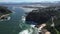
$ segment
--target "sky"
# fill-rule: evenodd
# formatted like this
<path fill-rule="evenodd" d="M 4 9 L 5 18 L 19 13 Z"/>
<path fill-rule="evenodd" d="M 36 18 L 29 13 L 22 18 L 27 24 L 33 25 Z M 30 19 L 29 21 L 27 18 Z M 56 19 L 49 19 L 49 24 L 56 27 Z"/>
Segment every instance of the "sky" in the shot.
<path fill-rule="evenodd" d="M 23 2 L 46 2 L 44 1 L 51 2 L 60 1 L 60 0 L 0 0 L 0 2 L 14 2 L 18 3 Z"/>

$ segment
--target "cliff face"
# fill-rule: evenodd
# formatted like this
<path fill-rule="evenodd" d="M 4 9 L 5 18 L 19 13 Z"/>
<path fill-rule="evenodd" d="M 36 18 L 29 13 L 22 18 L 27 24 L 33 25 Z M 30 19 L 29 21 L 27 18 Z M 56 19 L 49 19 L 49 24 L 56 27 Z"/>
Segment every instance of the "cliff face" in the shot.
<path fill-rule="evenodd" d="M 4 6 L 0 6 L 0 19 L 5 17 L 9 15 L 11 13 L 13 13 L 8 9 L 6 9 L 8 8 Z"/>

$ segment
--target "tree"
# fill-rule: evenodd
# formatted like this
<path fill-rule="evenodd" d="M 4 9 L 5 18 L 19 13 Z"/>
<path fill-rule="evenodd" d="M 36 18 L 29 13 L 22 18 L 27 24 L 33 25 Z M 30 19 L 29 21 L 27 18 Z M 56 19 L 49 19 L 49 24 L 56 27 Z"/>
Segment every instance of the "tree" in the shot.
<path fill-rule="evenodd" d="M 51 19 L 52 23 L 55 24 L 54 20 L 57 19 L 57 21 L 59 17 L 60 19 L 60 9 L 59 11 L 60 8 L 56 7 L 47 7 L 45 8 L 41 8 L 36 11 L 33 11 L 29 13 L 26 17 L 26 21 L 34 21 L 32 22 L 37 23 L 37 25 L 39 25 L 48 21 Z M 55 27 L 56 27 L 56 25 L 52 26 Z"/>

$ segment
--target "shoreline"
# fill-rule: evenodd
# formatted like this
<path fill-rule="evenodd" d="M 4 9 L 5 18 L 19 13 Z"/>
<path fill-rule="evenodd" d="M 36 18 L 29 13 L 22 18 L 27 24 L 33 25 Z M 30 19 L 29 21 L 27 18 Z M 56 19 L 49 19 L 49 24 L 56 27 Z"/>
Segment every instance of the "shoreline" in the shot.
<path fill-rule="evenodd" d="M 1 16 L 0 15 L 0 19 L 9 15 L 11 14 L 6 14 Z"/>

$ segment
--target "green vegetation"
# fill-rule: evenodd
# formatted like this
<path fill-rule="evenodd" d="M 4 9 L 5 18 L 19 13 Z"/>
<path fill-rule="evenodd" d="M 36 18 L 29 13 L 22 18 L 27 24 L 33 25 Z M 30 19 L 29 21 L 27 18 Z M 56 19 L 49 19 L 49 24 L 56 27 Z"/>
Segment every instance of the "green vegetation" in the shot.
<path fill-rule="evenodd" d="M 40 20 L 43 16 L 45 20 L 43 20 L 44 21 L 48 19 L 50 19 L 47 21 L 47 25 L 48 25 L 46 28 L 53 34 L 60 34 L 60 26 L 59 28 L 60 24 L 60 7 L 59 6 L 57 7 L 52 7 L 40 8 L 38 10 L 34 10 L 27 15 L 26 20 L 27 21 L 33 21 L 39 24 L 40 24 L 42 20 L 41 20 Z M 50 26 L 52 23 L 51 17 L 52 18 L 53 16 L 54 20 L 53 20 L 55 24 L 55 26 L 53 27 Z M 47 19 L 45 19 L 46 17 Z M 37 16 L 38 16 L 38 17 L 37 18 Z M 40 17 L 41 17 L 41 18 L 40 19 Z M 31 18 L 31 19 L 30 20 L 30 18 Z M 42 22 L 42 23 L 43 23 L 44 22 Z"/>
<path fill-rule="evenodd" d="M 8 9 L 6 9 L 8 8 L 4 6 L 0 6 L 0 16 L 7 14 L 13 13 Z"/>

